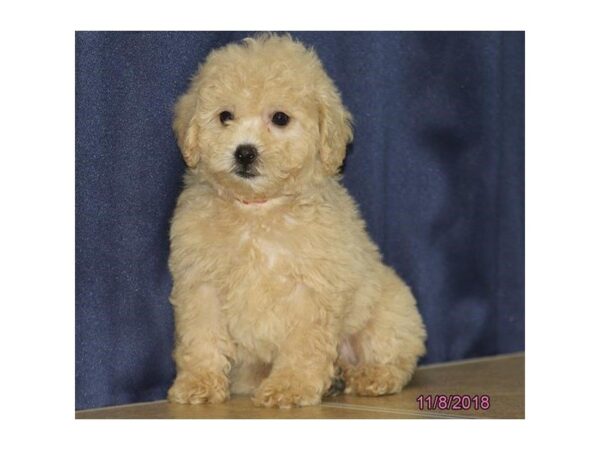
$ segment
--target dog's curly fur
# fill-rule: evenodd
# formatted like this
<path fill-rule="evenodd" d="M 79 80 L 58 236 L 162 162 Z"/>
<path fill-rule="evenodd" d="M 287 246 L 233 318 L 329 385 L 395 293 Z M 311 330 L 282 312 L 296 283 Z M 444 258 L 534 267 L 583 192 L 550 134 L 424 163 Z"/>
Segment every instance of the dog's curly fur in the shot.
<path fill-rule="evenodd" d="M 255 404 L 270 407 L 283 407 L 318 404 L 332 383 L 336 369 L 343 373 L 346 394 L 377 395 L 398 392 L 410 379 L 419 357 L 424 354 L 425 329 L 410 290 L 392 269 L 382 264 L 378 250 L 366 233 L 364 223 L 353 200 L 339 182 L 338 171 L 352 137 L 351 120 L 331 79 L 327 76 L 316 54 L 286 35 L 263 34 L 213 51 L 191 81 L 191 86 L 175 105 L 174 130 L 188 168 L 172 222 L 170 268 L 174 282 L 171 298 L 176 319 L 176 345 L 174 356 L 178 374 L 167 396 L 178 403 L 217 403 L 228 399 L 230 392 L 252 394 Z M 240 143 L 256 147 L 256 176 L 247 178 L 235 173 L 235 152 Z M 283 111 L 292 119 L 283 127 L 271 123 L 274 112 Z M 222 124 L 220 112 L 231 111 L 232 119 Z"/>

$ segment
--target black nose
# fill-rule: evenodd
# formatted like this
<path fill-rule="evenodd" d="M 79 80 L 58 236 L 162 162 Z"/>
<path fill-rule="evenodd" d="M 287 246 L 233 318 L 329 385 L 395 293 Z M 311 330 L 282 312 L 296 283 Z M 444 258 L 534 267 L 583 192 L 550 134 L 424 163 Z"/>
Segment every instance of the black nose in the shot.
<path fill-rule="evenodd" d="M 237 147 L 235 153 L 235 157 L 237 161 L 241 164 L 245 166 L 249 165 L 253 163 L 257 156 L 257 149 L 253 145 L 245 144 Z"/>

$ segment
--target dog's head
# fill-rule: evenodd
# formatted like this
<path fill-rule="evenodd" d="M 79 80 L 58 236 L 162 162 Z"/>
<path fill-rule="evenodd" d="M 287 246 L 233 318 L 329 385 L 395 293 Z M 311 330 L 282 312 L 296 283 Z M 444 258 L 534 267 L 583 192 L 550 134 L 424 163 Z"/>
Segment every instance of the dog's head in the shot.
<path fill-rule="evenodd" d="M 346 146 L 352 140 L 351 116 L 344 107 L 337 89 L 325 72 L 316 54 L 288 36 L 261 35 L 213 51 L 194 77 L 188 90 L 178 101 L 175 107 L 174 129 L 186 164 L 218 188 L 226 190 L 239 198 L 266 198 L 292 193 L 304 185 L 337 173 L 345 156 Z"/>

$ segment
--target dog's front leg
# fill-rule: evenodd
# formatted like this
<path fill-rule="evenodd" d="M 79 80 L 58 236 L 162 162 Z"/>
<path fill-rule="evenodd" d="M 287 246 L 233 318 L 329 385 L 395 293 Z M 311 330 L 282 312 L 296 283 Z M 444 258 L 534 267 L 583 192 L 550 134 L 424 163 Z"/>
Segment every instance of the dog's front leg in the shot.
<path fill-rule="evenodd" d="M 322 319 L 318 321 L 304 321 L 293 328 L 282 345 L 273 365 L 271 373 L 261 384 L 255 392 L 253 400 L 257 406 L 288 408 L 294 406 L 314 405 L 320 403 L 323 393 L 328 389 L 334 374 L 333 366 L 336 354 L 335 328 L 330 320 Z"/>
<path fill-rule="evenodd" d="M 168 393 L 168 399 L 173 402 L 194 404 L 207 403 L 220 403 L 229 398 L 229 381 L 227 375 L 231 367 L 229 360 L 233 357 L 234 347 L 221 318 L 220 307 L 216 291 L 208 285 L 202 285 L 198 287 L 187 287 L 176 280 L 171 300 L 174 306 L 175 316 L 176 339 L 174 355 L 178 375 Z"/>

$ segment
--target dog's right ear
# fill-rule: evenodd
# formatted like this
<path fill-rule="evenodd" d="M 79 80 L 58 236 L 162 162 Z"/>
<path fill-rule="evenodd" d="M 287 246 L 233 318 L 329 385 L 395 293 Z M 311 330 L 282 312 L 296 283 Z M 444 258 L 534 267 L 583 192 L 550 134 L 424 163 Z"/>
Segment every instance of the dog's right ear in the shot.
<path fill-rule="evenodd" d="M 188 167 L 195 167 L 198 163 L 200 154 L 198 146 L 198 135 L 199 131 L 198 127 L 193 120 L 196 110 L 196 101 L 197 95 L 193 85 L 189 91 L 180 97 L 177 101 L 174 108 L 174 115 L 173 128 L 183 157 L 185 162 Z"/>
<path fill-rule="evenodd" d="M 352 116 L 345 107 L 342 102 L 341 97 L 334 84 L 329 78 L 324 78 L 323 85 L 319 93 L 319 129 L 321 140 L 321 147 L 320 154 L 322 163 L 325 170 L 329 175 L 333 175 L 337 174 L 346 154 L 346 147 L 348 143 L 352 141 L 353 136 L 352 127 Z"/>

